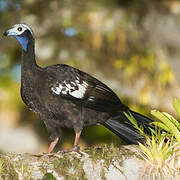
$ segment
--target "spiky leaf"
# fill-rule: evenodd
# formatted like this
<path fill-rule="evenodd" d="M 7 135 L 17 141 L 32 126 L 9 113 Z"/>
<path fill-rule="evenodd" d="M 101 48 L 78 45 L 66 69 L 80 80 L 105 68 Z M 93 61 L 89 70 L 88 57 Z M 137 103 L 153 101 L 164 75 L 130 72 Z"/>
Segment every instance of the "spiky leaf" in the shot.
<path fill-rule="evenodd" d="M 180 132 L 176 126 L 166 115 L 166 114 L 163 113 L 156 110 L 152 110 L 151 113 L 153 115 L 166 125 L 168 128 L 169 126 L 169 128 L 171 132 L 175 137 L 180 144 Z"/>
<path fill-rule="evenodd" d="M 179 117 L 180 117 L 180 100 L 178 98 L 174 98 L 173 102 L 173 106 L 175 109 Z"/>

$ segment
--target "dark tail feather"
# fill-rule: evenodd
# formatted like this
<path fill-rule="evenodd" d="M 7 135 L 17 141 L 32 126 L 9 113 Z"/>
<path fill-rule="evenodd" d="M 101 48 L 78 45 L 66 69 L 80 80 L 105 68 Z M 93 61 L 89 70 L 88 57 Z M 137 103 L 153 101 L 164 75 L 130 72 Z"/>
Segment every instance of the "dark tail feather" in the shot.
<path fill-rule="evenodd" d="M 138 130 L 134 128 L 132 124 L 124 114 L 123 112 L 119 112 L 121 113 L 117 116 L 106 121 L 103 125 L 104 126 L 110 130 L 126 142 L 130 144 L 138 144 L 138 142 L 144 142 L 145 138 L 136 131 Z M 143 126 L 145 133 L 150 134 L 149 126 L 150 127 L 152 127 L 148 124 L 153 121 L 147 117 L 136 112 L 130 110 L 130 112 L 136 120 L 139 125 Z"/>

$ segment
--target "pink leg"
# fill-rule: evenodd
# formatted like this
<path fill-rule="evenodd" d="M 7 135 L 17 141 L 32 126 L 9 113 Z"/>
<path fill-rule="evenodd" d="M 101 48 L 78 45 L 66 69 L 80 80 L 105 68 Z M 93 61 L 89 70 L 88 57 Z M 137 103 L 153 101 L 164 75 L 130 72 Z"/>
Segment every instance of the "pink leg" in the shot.
<path fill-rule="evenodd" d="M 74 144 L 74 146 L 78 146 L 78 142 L 81 134 L 81 130 L 80 132 L 76 132 Z"/>
<path fill-rule="evenodd" d="M 51 153 L 53 150 L 58 141 L 59 138 L 57 138 L 52 142 L 51 143 L 48 149 L 47 154 Z"/>

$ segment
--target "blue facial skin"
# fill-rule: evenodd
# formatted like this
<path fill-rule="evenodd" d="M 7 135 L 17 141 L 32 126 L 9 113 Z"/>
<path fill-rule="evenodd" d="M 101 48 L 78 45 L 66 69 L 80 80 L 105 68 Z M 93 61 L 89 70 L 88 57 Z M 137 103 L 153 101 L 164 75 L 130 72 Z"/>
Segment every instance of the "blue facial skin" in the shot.
<path fill-rule="evenodd" d="M 26 37 L 23 37 L 15 35 L 15 36 L 22 46 L 25 52 L 26 50 L 27 52 L 28 40 Z"/>

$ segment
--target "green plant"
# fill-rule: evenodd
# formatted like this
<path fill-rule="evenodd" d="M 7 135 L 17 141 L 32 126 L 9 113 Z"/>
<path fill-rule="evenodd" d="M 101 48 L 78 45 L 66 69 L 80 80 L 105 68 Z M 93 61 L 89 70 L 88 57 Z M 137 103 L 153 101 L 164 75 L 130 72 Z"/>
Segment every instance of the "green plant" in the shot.
<path fill-rule="evenodd" d="M 24 162 L 21 162 L 21 166 L 20 167 L 22 175 L 24 175 L 24 174 L 27 170 L 27 166 L 24 165 Z"/>
<path fill-rule="evenodd" d="M 56 179 L 53 175 L 52 173 L 46 173 L 43 178 L 43 180 L 56 180 Z"/>
<path fill-rule="evenodd" d="M 143 126 L 139 126 L 136 120 L 130 112 L 129 113 L 129 114 L 125 112 L 124 113 L 125 115 L 133 125 L 136 130 L 137 128 L 137 130 L 139 133 L 140 134 L 145 137 L 148 135 L 144 132 L 144 130 Z"/>
<path fill-rule="evenodd" d="M 154 125 L 154 128 L 150 128 L 151 134 L 151 136 L 146 134 L 144 131 L 143 127 L 139 126 L 134 117 L 130 114 L 125 113 L 126 116 L 141 135 L 145 137 L 146 141 L 144 144 L 140 143 L 139 144 L 140 147 L 142 151 L 140 154 L 148 163 L 151 167 L 149 170 L 157 172 L 166 175 L 172 171 L 175 170 L 180 169 L 177 165 L 178 164 L 172 163 L 179 157 L 180 143 L 180 122 L 174 118 L 174 117 L 169 114 L 165 112 L 160 112 L 156 110 L 151 110 L 151 114 L 156 117 L 159 121 L 155 121 L 151 123 Z M 174 107 L 180 118 L 180 100 L 176 99 L 174 99 L 173 104 Z"/>
<path fill-rule="evenodd" d="M 171 167 L 169 162 L 174 158 L 173 153 L 175 153 L 175 148 L 177 145 L 177 143 L 172 143 L 174 142 L 170 139 L 166 141 L 166 138 L 162 136 L 155 137 L 153 134 L 151 138 L 149 136 L 146 140 L 146 144 L 144 145 L 141 143 L 139 143 L 139 145 L 142 151 L 142 158 L 146 160 L 151 166 L 152 168 L 150 169 L 154 169 L 157 172 L 162 172 L 166 171 L 166 173 L 168 169 L 171 169 L 175 167 Z"/>
<path fill-rule="evenodd" d="M 4 168 L 3 163 L 4 165 L 3 161 L 0 160 L 0 174 L 1 174 Z"/>
<path fill-rule="evenodd" d="M 180 145 L 180 122 L 174 118 L 174 117 L 169 114 L 165 112 L 161 112 L 156 110 L 152 110 L 151 113 L 154 116 L 161 121 L 159 122 L 153 122 L 154 125 L 163 129 L 169 133 L 170 133 L 171 136 L 175 137 L 175 138 L 179 145 Z M 175 109 L 179 116 L 180 116 L 180 99 L 179 101 L 176 97 L 173 102 L 173 105 Z"/>

